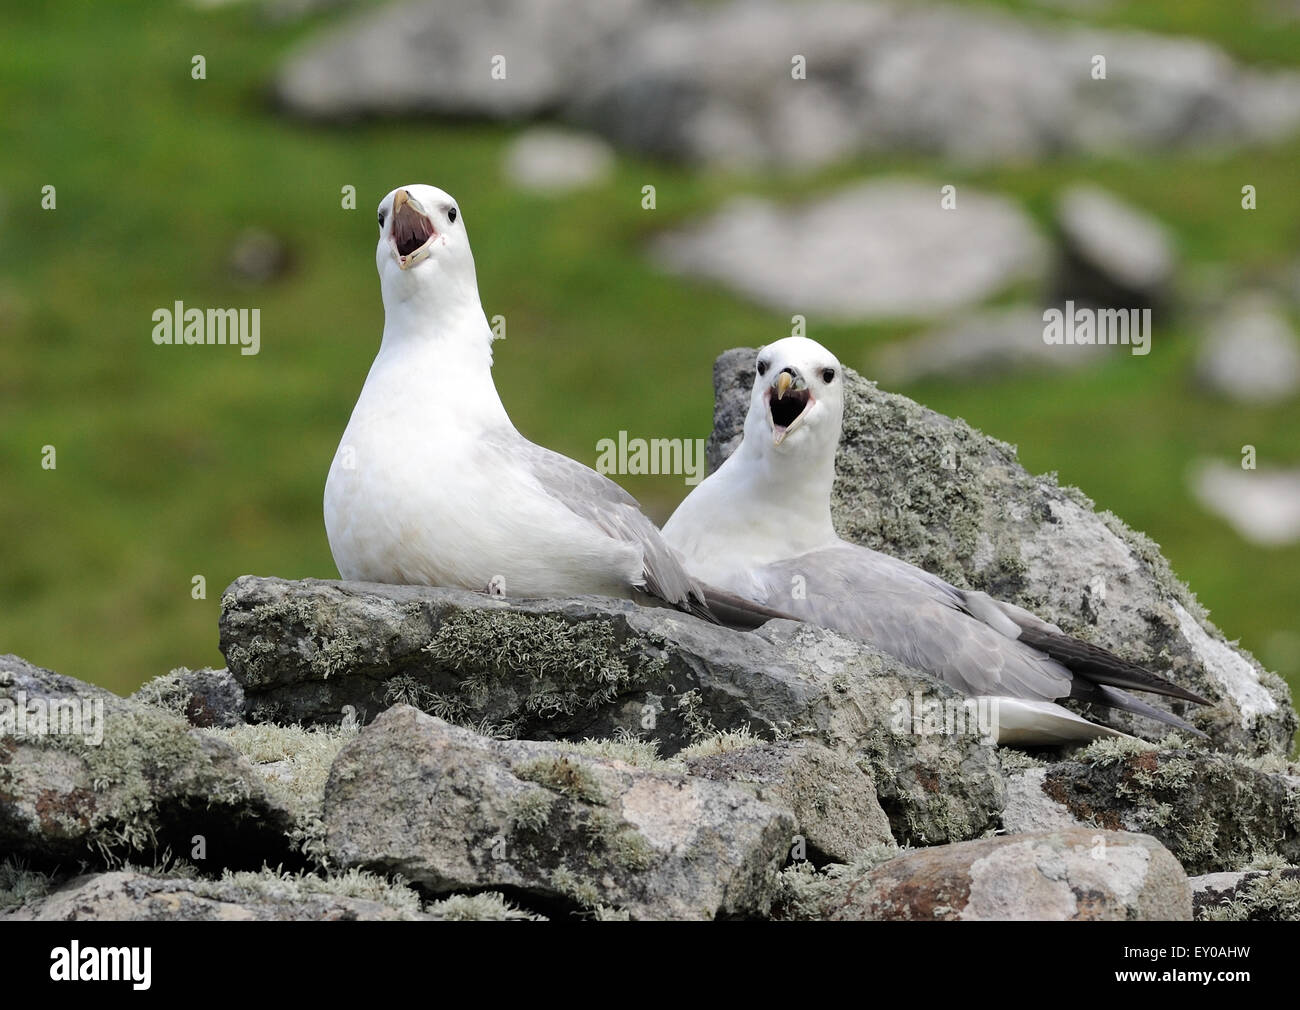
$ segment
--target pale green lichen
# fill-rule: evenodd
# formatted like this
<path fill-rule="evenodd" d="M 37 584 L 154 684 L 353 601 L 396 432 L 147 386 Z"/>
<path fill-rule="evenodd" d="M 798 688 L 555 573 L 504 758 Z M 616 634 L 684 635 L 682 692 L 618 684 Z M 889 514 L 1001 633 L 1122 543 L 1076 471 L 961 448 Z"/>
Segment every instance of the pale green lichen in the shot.
<path fill-rule="evenodd" d="M 385 706 L 403 704 L 427 711 L 426 706 L 435 703 L 438 698 L 437 693 L 409 674 L 403 673 L 386 680 L 382 699 Z"/>
<path fill-rule="evenodd" d="M 634 872 L 646 870 L 657 861 L 657 854 L 645 837 L 623 818 L 609 810 L 592 810 L 580 826 L 588 847 L 593 853 L 593 864 L 598 865 L 604 857 L 616 867 Z"/>
<path fill-rule="evenodd" d="M 206 729 L 198 731 L 227 742 L 254 766 L 266 782 L 270 791 L 281 798 L 290 808 L 305 813 L 319 812 L 323 803 L 325 785 L 332 765 L 340 750 L 358 735 L 360 729 L 354 725 L 316 726 L 308 728 L 298 725 L 285 726 L 261 723 L 222 729 Z"/>
<path fill-rule="evenodd" d="M 830 864 L 820 869 L 806 861 L 794 862 L 777 873 L 777 887 L 773 903 L 774 917 L 781 919 L 813 921 L 825 918 L 830 910 L 844 902 L 846 893 L 854 889 L 854 882 L 866 877 L 878 866 L 902 855 L 911 849 L 878 843 L 863 849 L 851 864 Z"/>
<path fill-rule="evenodd" d="M 594 883 L 577 875 L 562 862 L 549 873 L 550 882 L 557 892 L 584 907 L 593 910 L 601 906 L 600 892 Z"/>
<path fill-rule="evenodd" d="M 1198 913 L 1198 919 L 1208 921 L 1300 921 L 1300 869 L 1291 866 L 1289 874 L 1277 869 L 1250 877 L 1238 886 L 1232 896 L 1215 905 L 1203 906 Z"/>
<path fill-rule="evenodd" d="M 1079 760 L 1098 765 L 1102 767 L 1108 767 L 1126 760 L 1135 755 L 1159 750 L 1158 745 L 1130 737 L 1102 737 L 1093 741 L 1079 751 L 1075 756 Z"/>
<path fill-rule="evenodd" d="M 352 898 L 377 902 L 412 917 L 421 911 L 420 896 L 399 876 L 390 879 L 368 871 L 353 868 L 342 872 L 325 875 L 304 872 L 292 873 L 265 867 L 262 871 L 225 871 L 218 880 L 194 880 L 189 887 L 196 895 L 222 901 L 247 901 L 251 897 L 256 900 L 274 903 L 294 903 L 318 896 Z"/>
<path fill-rule="evenodd" d="M 693 743 L 701 740 L 715 733 L 716 729 L 704 707 L 701 692 L 696 688 L 685 692 L 677 698 L 675 710 L 681 719 L 689 740 Z"/>
<path fill-rule="evenodd" d="M 192 693 L 184 684 L 182 678 L 193 671 L 181 666 L 149 681 L 132 695 L 133 700 L 182 719 L 186 719 L 188 707 L 192 699 Z"/>
<path fill-rule="evenodd" d="M 97 800 L 90 805 L 86 842 L 102 857 L 156 849 L 159 805 L 184 797 L 188 802 L 233 809 L 245 808 L 253 795 L 253 785 L 233 766 L 204 749 L 202 738 L 179 719 L 143 705 L 128 705 L 114 700 L 104 706 L 103 741 L 96 745 L 73 733 L 44 737 L 45 745 L 73 755 L 83 763 Z M 52 811 L 49 815 L 74 834 L 82 830 L 87 810 Z"/>
<path fill-rule="evenodd" d="M 500 892 L 482 892 L 474 895 L 456 895 L 427 905 L 427 912 L 434 917 L 451 921 L 547 921 L 544 916 L 523 910 L 508 902 Z"/>
<path fill-rule="evenodd" d="M 55 885 L 52 877 L 43 873 L 31 870 L 25 862 L 13 857 L 9 857 L 0 862 L 0 912 L 41 899 L 52 891 Z"/>
<path fill-rule="evenodd" d="M 617 761 L 634 767 L 646 769 L 677 769 L 681 767 L 680 762 L 666 760 L 659 755 L 659 742 L 654 740 L 643 740 L 632 736 L 625 731 L 613 739 L 586 738 L 576 743 L 557 742 L 556 746 L 574 753 L 601 759 Z"/>
<path fill-rule="evenodd" d="M 570 760 L 567 756 L 558 755 L 538 758 L 517 763 L 512 766 L 512 772 L 518 778 L 536 783 L 563 795 L 596 805 L 602 805 L 607 802 L 604 789 L 593 770 L 576 760 Z"/>
<path fill-rule="evenodd" d="M 1028 770 L 1047 767 L 1049 763 L 1046 759 L 1013 747 L 1005 746 L 998 748 L 997 753 L 1003 772 L 1009 775 Z"/>
<path fill-rule="evenodd" d="M 288 832 L 288 838 L 314 865 L 324 868 L 329 866 L 322 813 L 325 787 L 334 760 L 345 745 L 358 735 L 360 728 L 353 724 L 304 728 L 299 725 L 283 726 L 267 723 L 256 723 L 225 729 L 208 729 L 199 731 L 232 745 L 254 768 L 265 782 L 269 793 L 292 813 L 294 821 Z"/>
<path fill-rule="evenodd" d="M 548 791 L 542 789 L 523 792 L 512 798 L 509 813 L 509 822 L 511 831 L 521 831 L 536 834 L 544 830 L 548 824 L 556 798 Z"/>
<path fill-rule="evenodd" d="M 667 668 L 661 645 L 634 635 L 621 642 L 613 621 L 603 620 L 571 622 L 552 615 L 491 610 L 490 614 L 463 610 L 446 616 L 424 650 L 437 665 L 458 672 L 458 686 L 452 698 L 463 712 L 479 710 L 498 694 L 505 680 L 521 683 L 521 710 L 542 717 L 571 714 L 581 709 L 596 709 L 635 687 L 660 679 Z"/>
<path fill-rule="evenodd" d="M 1050 769 L 1042 787 L 1048 796 L 1066 806 L 1080 820 L 1106 828 L 1145 831 L 1154 835 L 1173 852 L 1190 874 L 1238 869 L 1275 852 L 1292 859 L 1300 849 L 1300 790 L 1293 779 L 1255 767 L 1269 762 L 1244 760 L 1230 755 L 1178 749 L 1175 734 L 1154 745 L 1128 739 L 1100 740 L 1077 752 L 1078 762 L 1068 761 Z"/>
<path fill-rule="evenodd" d="M 716 731 L 683 748 L 676 756 L 683 761 L 723 754 L 762 744 L 766 742 L 752 733 L 748 725 L 743 725 L 734 730 Z"/>

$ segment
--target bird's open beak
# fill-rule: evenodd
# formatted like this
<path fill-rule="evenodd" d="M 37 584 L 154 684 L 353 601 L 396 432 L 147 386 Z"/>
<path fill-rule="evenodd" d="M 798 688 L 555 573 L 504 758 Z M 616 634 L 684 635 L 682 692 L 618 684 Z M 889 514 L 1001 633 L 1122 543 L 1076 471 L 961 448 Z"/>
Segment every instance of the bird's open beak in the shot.
<path fill-rule="evenodd" d="M 406 190 L 398 190 L 393 202 L 391 237 L 395 256 L 400 269 L 407 270 L 429 256 L 431 243 L 438 234 L 429 215 L 418 201 Z"/>
<path fill-rule="evenodd" d="M 787 368 L 781 371 L 767 393 L 769 418 L 772 426 L 775 447 L 781 445 L 791 432 L 802 424 L 814 400 L 806 383 L 796 371 Z"/>

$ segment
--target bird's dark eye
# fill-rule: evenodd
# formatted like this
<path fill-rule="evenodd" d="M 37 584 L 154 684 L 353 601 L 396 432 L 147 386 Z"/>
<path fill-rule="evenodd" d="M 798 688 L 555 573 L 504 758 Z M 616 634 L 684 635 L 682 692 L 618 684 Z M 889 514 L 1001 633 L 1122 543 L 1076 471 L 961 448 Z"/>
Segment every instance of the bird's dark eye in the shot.
<path fill-rule="evenodd" d="M 822 378 L 825 383 L 829 384 L 834 380 L 836 372 L 833 368 L 827 368 L 822 371 Z"/>
<path fill-rule="evenodd" d="M 449 222 L 454 223 L 457 219 L 458 211 L 457 213 L 457 208 L 453 206 L 447 212 Z"/>
<path fill-rule="evenodd" d="M 382 208 L 378 213 L 378 223 L 380 227 L 383 227 L 385 221 L 386 213 Z"/>
<path fill-rule="evenodd" d="M 757 374 L 760 376 L 764 376 L 768 368 L 768 363 L 765 361 L 759 361 L 757 364 Z"/>

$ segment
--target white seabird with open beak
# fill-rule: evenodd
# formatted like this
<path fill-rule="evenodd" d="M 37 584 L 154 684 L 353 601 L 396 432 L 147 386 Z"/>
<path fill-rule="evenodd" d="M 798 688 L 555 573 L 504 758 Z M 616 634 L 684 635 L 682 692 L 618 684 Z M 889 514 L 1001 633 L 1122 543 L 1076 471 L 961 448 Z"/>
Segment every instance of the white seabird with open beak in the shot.
<path fill-rule="evenodd" d="M 722 465 L 691 492 L 663 528 L 664 538 L 677 550 L 694 577 L 781 612 L 867 642 L 972 697 L 995 699 L 999 743 L 1051 744 L 1122 733 L 1090 722 L 1056 703 L 1070 697 L 1140 714 L 1203 736 L 1183 720 L 1129 696 L 1119 688 L 1142 690 L 1203 704 L 1203 698 L 1105 650 L 1073 638 L 1025 610 L 975 591 L 963 591 L 914 565 L 838 538 L 832 524 L 830 501 L 843 412 L 843 369 L 828 349 L 807 338 L 791 336 L 759 351 L 742 442 Z"/>
<path fill-rule="evenodd" d="M 331 466 L 324 493 L 324 516 L 330 547 L 341 576 L 349 580 L 456 587 L 521 597 L 561 597 L 588 594 L 634 598 L 647 593 L 686 611 L 711 619 L 704 589 L 689 577 L 635 500 L 612 481 L 576 461 L 529 442 L 512 425 L 492 379 L 492 333 L 480 303 L 473 258 L 460 205 L 446 192 L 427 185 L 408 185 L 389 193 L 379 205 L 376 256 L 385 313 L 382 341 Z M 717 606 L 724 612 L 730 598 L 720 593 Z M 755 613 L 745 601 L 734 600 L 744 612 Z"/>

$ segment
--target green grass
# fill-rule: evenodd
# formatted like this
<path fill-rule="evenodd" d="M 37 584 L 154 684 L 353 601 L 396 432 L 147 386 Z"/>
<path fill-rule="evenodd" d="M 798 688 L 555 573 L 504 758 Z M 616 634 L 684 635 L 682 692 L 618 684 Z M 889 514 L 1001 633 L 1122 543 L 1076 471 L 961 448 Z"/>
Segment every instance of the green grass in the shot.
<path fill-rule="evenodd" d="M 1296 259 L 1300 212 L 1294 177 L 1300 142 L 1221 157 L 1184 155 L 962 173 L 918 159 L 862 160 L 797 180 L 708 176 L 624 156 L 610 183 L 557 201 L 518 194 L 500 179 L 501 154 L 517 127 L 429 122 L 318 128 L 285 121 L 269 106 L 265 86 L 285 50 L 322 22 L 274 27 L 245 5 L 202 14 L 181 3 L 66 4 L 0 11 L 0 146 L 0 649 L 124 693 L 171 667 L 221 663 L 216 630 L 220 590 L 240 573 L 335 577 L 319 511 L 326 470 L 378 342 L 382 316 L 373 264 L 373 206 L 400 182 L 432 181 L 460 198 L 473 239 L 485 309 L 508 317 L 509 338 L 497 347 L 497 383 L 516 423 L 526 435 L 591 464 L 597 439 L 617 433 L 704 436 L 711 422 L 710 364 L 720 349 L 784 336 L 789 322 L 712 288 L 658 275 L 640 254 L 652 231 L 706 214 L 734 190 L 800 197 L 868 174 L 903 171 L 1010 192 L 1044 220 L 1061 185 L 1086 178 L 1113 188 L 1171 223 L 1191 264 L 1224 262 L 1251 275 Z M 1053 469 L 1158 541 L 1223 627 L 1300 685 L 1300 658 L 1266 651 L 1272 632 L 1293 627 L 1300 604 L 1300 549 L 1253 549 L 1188 500 L 1182 471 L 1196 454 L 1235 459 L 1245 441 L 1258 445 L 1261 463 L 1297 463 L 1298 405 L 1246 412 L 1203 397 L 1188 382 L 1194 319 L 1157 330 L 1153 353 L 1066 378 L 1025 377 L 974 386 L 929 384 L 900 390 L 1017 444 L 1031 470 Z M 1230 5 L 1165 1 L 1113 5 L 1099 22 L 1216 35 L 1236 55 L 1265 63 L 1300 63 L 1300 27 L 1248 21 Z M 260 307 L 262 352 L 251 358 L 229 348 L 158 348 L 150 342 L 151 312 L 180 298 L 189 305 Z M 251 291 L 230 281 L 223 266 L 233 238 L 252 225 L 280 235 L 294 259 L 287 277 Z M 857 365 L 872 346 L 908 332 L 895 326 L 826 327 L 811 319 L 811 334 Z M 625 485 L 662 521 L 685 490 L 679 478 L 626 478 Z M 1261 211 L 1241 212 L 1237 194 L 1245 181 L 1259 187 Z M 656 185 L 659 210 L 640 209 L 640 186 Z M 58 210 L 40 210 L 40 189 L 57 186 Z M 190 79 L 192 54 L 207 57 L 207 80 Z M 58 469 L 40 469 L 43 445 L 57 447 Z M 340 209 L 342 186 L 356 186 L 358 209 Z M 192 576 L 206 577 L 207 599 L 190 599 Z"/>

